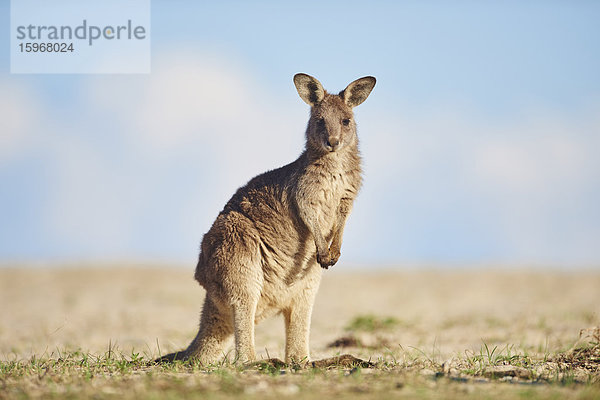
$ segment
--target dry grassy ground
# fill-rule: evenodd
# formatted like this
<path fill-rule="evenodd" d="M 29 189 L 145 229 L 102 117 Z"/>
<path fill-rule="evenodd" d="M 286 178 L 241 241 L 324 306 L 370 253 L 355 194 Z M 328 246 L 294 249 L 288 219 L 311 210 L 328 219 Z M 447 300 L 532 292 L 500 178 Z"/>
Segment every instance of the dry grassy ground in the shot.
<path fill-rule="evenodd" d="M 399 270 L 395 272 L 345 272 L 342 265 L 325 272 L 314 311 L 311 338 L 312 358 L 317 359 L 348 353 L 375 362 L 374 368 L 342 366 L 333 369 L 282 367 L 263 362 L 249 369 L 227 363 L 210 366 L 187 364 L 148 367 L 146 360 L 186 346 L 195 334 L 204 291 L 192 280 L 192 269 L 144 268 L 0 269 L 0 398 L 40 397 L 155 398 L 205 398 L 272 397 L 311 398 L 318 394 L 342 397 L 433 397 L 454 398 L 509 397 L 600 398 L 600 332 L 591 328 L 600 325 L 600 272 L 504 271 L 479 270 L 463 271 Z M 260 358 L 283 357 L 284 340 L 283 323 L 279 316 L 257 326 L 256 345 Z"/>

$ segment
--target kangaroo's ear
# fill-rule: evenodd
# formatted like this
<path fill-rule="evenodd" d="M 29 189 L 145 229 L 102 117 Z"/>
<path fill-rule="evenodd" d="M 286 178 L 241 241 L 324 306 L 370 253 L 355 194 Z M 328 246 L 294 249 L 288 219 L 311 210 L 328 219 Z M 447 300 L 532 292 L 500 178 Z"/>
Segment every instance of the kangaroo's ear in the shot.
<path fill-rule="evenodd" d="M 294 76 L 294 83 L 301 98 L 309 105 L 314 106 L 322 101 L 324 97 L 324 90 L 320 82 L 315 78 L 303 73 L 299 73 Z"/>
<path fill-rule="evenodd" d="M 352 108 L 357 106 L 366 100 L 376 83 L 376 79 L 371 76 L 367 76 L 356 80 L 351 83 L 339 94 L 348 106 Z"/>

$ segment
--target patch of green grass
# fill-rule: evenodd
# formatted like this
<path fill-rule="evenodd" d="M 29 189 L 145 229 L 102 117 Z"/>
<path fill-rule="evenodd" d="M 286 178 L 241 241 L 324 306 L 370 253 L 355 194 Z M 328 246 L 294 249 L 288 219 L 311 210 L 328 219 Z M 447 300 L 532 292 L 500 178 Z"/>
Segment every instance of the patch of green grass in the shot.
<path fill-rule="evenodd" d="M 546 362 L 541 359 L 535 359 L 511 345 L 493 346 L 483 343 L 478 352 L 457 356 L 451 361 L 441 362 L 434 343 L 432 355 L 416 348 L 405 348 L 390 349 L 385 357 L 375 360 L 373 369 L 352 365 L 315 368 L 275 363 L 272 359 L 260 361 L 251 366 L 235 364 L 227 359 L 211 365 L 203 365 L 196 361 L 180 361 L 158 365 L 151 362 L 154 357 L 134 351 L 123 353 L 111 345 L 104 354 L 92 354 L 81 351 L 61 352 L 19 360 L 0 361 L 0 399 L 40 398 L 61 399 L 91 398 L 100 399 L 216 399 L 308 399 L 323 397 L 331 397 L 342 400 L 359 397 L 380 398 L 427 398 L 470 399 L 499 397 L 508 399 L 533 398 L 562 398 L 591 399 L 600 398 L 600 372 L 589 371 L 589 380 L 581 381 L 581 370 L 565 361 L 544 377 L 532 374 L 532 379 L 520 379 L 520 383 L 531 386 L 505 384 L 499 379 L 485 375 L 486 368 L 509 365 L 529 370 L 533 370 Z M 577 352 L 574 360 L 582 362 Z"/>
<path fill-rule="evenodd" d="M 365 315 L 360 315 L 351 320 L 351 322 L 344 328 L 348 331 L 364 331 L 371 332 L 381 330 L 391 330 L 401 325 L 401 321 L 394 317 L 382 317 L 371 314 L 367 314 Z"/>
<path fill-rule="evenodd" d="M 467 374 L 472 375 L 480 375 L 486 368 L 501 365 L 508 365 L 523 368 L 531 368 L 534 363 L 530 357 L 526 354 L 514 351 L 514 345 L 507 345 L 503 348 L 498 348 L 498 346 L 490 346 L 484 342 L 480 348 L 479 354 L 470 354 L 466 351 L 464 362 L 466 366 L 463 371 Z"/>

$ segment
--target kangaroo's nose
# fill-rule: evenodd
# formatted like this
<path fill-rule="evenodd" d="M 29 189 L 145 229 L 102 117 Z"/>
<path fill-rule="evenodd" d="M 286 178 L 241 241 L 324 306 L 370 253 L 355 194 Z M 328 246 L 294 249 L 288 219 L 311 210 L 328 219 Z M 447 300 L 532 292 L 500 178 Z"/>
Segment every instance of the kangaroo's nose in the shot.
<path fill-rule="evenodd" d="M 327 141 L 327 145 L 333 149 L 331 150 L 334 150 L 339 146 L 340 142 L 339 138 L 329 138 Z"/>

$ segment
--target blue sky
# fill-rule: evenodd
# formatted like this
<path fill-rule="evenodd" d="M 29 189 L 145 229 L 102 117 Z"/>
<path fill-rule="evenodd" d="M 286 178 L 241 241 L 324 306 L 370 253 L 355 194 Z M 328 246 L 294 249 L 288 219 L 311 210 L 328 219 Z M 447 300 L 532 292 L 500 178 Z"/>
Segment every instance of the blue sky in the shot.
<path fill-rule="evenodd" d="M 291 161 L 301 152 L 308 109 L 296 94 L 291 78 L 297 71 L 315 75 L 330 91 L 339 91 L 358 76 L 373 75 L 379 80 L 370 98 L 355 110 L 365 165 L 365 183 L 347 227 L 341 262 L 348 265 L 436 264 L 596 266 L 600 263 L 600 89 L 599 2 L 305 2 L 298 4 L 275 2 L 222 2 L 152 1 L 152 73 L 148 75 L 10 75 L 8 27 L 0 37 L 0 198 L 0 260 L 45 262 L 127 260 L 194 263 L 201 237 L 228 198 L 252 176 Z M 0 25 L 9 27 L 9 1 L 1 0 Z"/>

